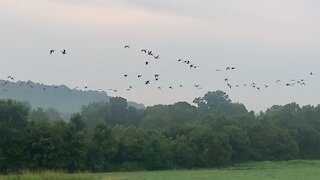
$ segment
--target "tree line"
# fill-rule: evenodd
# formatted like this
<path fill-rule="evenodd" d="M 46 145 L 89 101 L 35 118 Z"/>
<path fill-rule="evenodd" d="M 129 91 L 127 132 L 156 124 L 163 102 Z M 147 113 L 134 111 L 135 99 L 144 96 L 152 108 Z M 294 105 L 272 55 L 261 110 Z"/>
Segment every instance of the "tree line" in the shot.
<path fill-rule="evenodd" d="M 0 171 L 5 172 L 18 171 L 22 169 L 37 170 L 54 170 L 103 172 L 110 171 L 124 171 L 201 168 L 206 168 L 226 166 L 236 163 L 270 160 L 275 161 L 297 159 L 320 159 L 320 106 L 303 106 L 293 103 L 282 106 L 274 106 L 259 114 L 247 110 L 243 104 L 232 102 L 226 93 L 219 91 L 212 91 L 194 100 L 195 106 L 185 102 L 180 102 L 170 105 L 158 105 L 139 110 L 129 106 L 126 99 L 119 97 L 111 98 L 109 102 L 93 103 L 87 106 L 83 106 L 81 112 L 73 115 L 69 121 L 62 120 L 55 110 L 32 109 L 24 103 L 11 100 L 0 100 Z"/>

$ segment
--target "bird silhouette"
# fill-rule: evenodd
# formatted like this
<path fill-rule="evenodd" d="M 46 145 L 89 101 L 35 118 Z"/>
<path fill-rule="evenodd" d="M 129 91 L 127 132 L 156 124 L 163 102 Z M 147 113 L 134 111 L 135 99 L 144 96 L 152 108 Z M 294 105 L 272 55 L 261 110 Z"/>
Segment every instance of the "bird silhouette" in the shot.
<path fill-rule="evenodd" d="M 68 54 L 67 53 L 67 51 L 65 49 L 60 52 L 64 55 Z"/>
<path fill-rule="evenodd" d="M 159 59 L 161 57 L 158 55 L 153 57 L 156 59 Z"/>
<path fill-rule="evenodd" d="M 125 74 L 124 77 L 128 77 L 128 74 Z"/>
<path fill-rule="evenodd" d="M 138 78 L 142 77 L 142 75 L 137 75 Z"/>
<path fill-rule="evenodd" d="M 159 74 L 155 74 L 154 76 L 156 81 L 160 80 L 159 79 Z"/>
<path fill-rule="evenodd" d="M 56 51 L 53 49 L 52 49 L 48 52 L 51 54 L 52 54 Z"/>
<path fill-rule="evenodd" d="M 148 55 L 153 56 L 153 52 L 152 51 L 148 51 Z"/>
<path fill-rule="evenodd" d="M 145 64 L 148 65 L 150 61 L 146 61 Z"/>
<path fill-rule="evenodd" d="M 147 49 L 142 49 L 141 52 L 147 53 Z"/>
<path fill-rule="evenodd" d="M 124 46 L 125 50 L 127 47 L 129 50 L 130 46 L 131 45 L 126 45 Z"/>
<path fill-rule="evenodd" d="M 150 83 L 149 79 L 148 81 L 145 81 L 145 85 L 151 84 Z"/>
<path fill-rule="evenodd" d="M 178 62 L 181 62 L 182 60 L 183 59 L 178 59 Z"/>

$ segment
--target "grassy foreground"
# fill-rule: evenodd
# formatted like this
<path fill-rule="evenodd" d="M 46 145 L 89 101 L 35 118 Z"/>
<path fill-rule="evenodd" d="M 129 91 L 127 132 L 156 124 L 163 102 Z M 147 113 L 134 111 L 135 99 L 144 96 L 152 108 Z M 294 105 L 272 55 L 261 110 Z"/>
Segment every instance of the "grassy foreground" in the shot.
<path fill-rule="evenodd" d="M 295 160 L 297 161 L 277 162 L 262 162 L 241 164 L 229 168 L 208 170 L 184 170 L 170 171 L 148 172 L 118 173 L 85 174 L 66 174 L 54 172 L 45 172 L 38 174 L 26 173 L 22 175 L 18 175 L 0 176 L 0 180 L 35 180 L 39 179 L 50 180 L 96 180 L 100 179 L 107 180 L 181 180 L 192 180 L 196 179 L 207 180 L 315 180 L 320 179 L 320 161 L 307 161 Z"/>
<path fill-rule="evenodd" d="M 192 170 L 172 171 L 150 172 L 121 173 L 117 173 L 105 174 L 103 176 L 105 180 L 198 180 L 196 179 L 203 180 L 316 180 L 320 179 L 320 161 L 306 161 L 296 160 L 298 161 L 278 162 L 263 162 L 242 164 L 238 165 L 228 168 L 223 169 L 205 170 Z"/>
<path fill-rule="evenodd" d="M 55 172 L 45 171 L 47 172 L 35 173 L 27 172 L 23 173 L 20 175 L 12 175 L 0 176 L 0 180 L 98 180 L 102 179 L 102 176 L 96 175 L 91 173 L 81 174 L 68 174 L 60 172 Z"/>

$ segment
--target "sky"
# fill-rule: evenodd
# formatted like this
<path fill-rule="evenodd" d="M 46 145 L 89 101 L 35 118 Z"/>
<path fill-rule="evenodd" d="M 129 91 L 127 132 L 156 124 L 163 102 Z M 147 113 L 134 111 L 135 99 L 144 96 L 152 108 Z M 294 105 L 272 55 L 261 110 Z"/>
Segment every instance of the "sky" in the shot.
<path fill-rule="evenodd" d="M 209 91 L 224 90 L 234 102 L 241 102 L 250 110 L 258 111 L 265 110 L 273 105 L 283 105 L 294 102 L 304 105 L 310 104 L 315 105 L 319 104 L 320 81 L 320 50 L 320 25 L 318 21 L 320 17 L 320 2 L 313 0 L 222 0 L 92 0 L 0 0 L 0 63 L 0 78 L 5 80 L 8 75 L 14 76 L 17 80 L 28 80 L 53 85 L 64 84 L 70 87 L 82 87 L 87 86 L 91 89 L 105 89 L 110 96 L 121 96 L 129 100 L 149 105 L 174 103 L 180 101 L 192 102 L 194 98 L 202 96 Z M 306 86 L 285 87 L 287 83 L 294 79 L 305 79 Z M 144 48 L 151 50 L 161 58 L 156 60 L 140 52 Z M 196 69 L 191 69 L 185 64 L 176 61 L 181 58 L 200 66 Z M 48 54 L 50 49 L 68 50 L 67 56 L 58 52 L 52 55 Z M 251 87 L 242 87 L 243 83 L 250 85 L 253 81 L 260 87 L 260 91 Z M 216 69 L 224 70 L 227 66 L 234 66 L 237 70 L 216 72 Z M 228 89 L 224 78 L 228 78 L 230 84 L 241 86 Z M 160 74 L 159 82 L 154 81 L 154 74 Z M 143 85 L 146 80 L 151 80 L 150 86 Z M 194 84 L 199 84 L 203 89 L 194 88 Z M 134 86 L 130 92 L 125 90 L 130 86 Z M 124 49 L 124 45 L 130 45 L 131 49 Z M 143 74 L 142 78 L 138 79 L 136 74 Z M 144 65 L 145 61 L 151 61 L 149 65 Z M 118 89 L 116 93 L 107 89 Z M 129 74 L 128 78 L 124 78 L 123 74 Z M 157 90 L 158 85 L 163 90 Z M 279 79 L 282 83 L 275 83 Z M 264 85 L 271 86 L 264 89 Z M 310 76 L 311 71 L 314 75 Z"/>

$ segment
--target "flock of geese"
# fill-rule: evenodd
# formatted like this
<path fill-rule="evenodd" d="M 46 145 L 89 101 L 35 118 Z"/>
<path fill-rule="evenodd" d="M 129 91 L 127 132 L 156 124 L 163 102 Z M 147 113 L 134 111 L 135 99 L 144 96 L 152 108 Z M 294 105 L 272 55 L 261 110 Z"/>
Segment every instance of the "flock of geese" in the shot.
<path fill-rule="evenodd" d="M 232 83 L 231 82 L 227 77 L 223 80 L 225 81 L 226 85 L 229 89 L 243 87 L 251 87 L 260 91 L 263 88 L 268 88 L 272 86 L 271 84 L 265 84 L 259 85 L 258 83 L 254 82 L 240 84 Z M 281 80 L 279 79 L 274 82 L 277 84 L 283 84 L 283 82 L 284 82 L 285 86 L 290 87 L 298 85 L 306 86 L 306 80 L 304 79 L 293 79 L 288 82 L 286 82 Z M 186 65 L 187 67 L 191 69 L 196 69 L 200 66 L 193 63 L 189 60 L 184 60 L 180 57 L 177 61 L 178 63 L 182 63 Z M 160 59 L 160 55 L 154 55 L 154 51 L 146 49 L 141 49 L 141 52 L 147 55 L 152 57 L 156 60 Z M 227 66 L 227 67 L 220 69 L 215 69 L 216 72 L 220 72 L 224 71 L 226 72 L 231 71 L 235 71 L 237 68 L 234 66 Z M 194 83 L 194 87 L 198 89 L 203 89 L 203 87 L 196 83 Z M 159 74 L 154 74 L 154 81 L 158 81 L 159 79 Z M 149 85 L 151 82 L 151 80 L 146 80 L 144 85 Z M 131 49 L 130 45 L 125 45 L 124 48 L 127 49 Z M 124 74 L 123 77 L 128 79 L 129 75 L 130 74 Z M 185 87 L 181 84 L 177 85 L 179 86 L 175 86 L 180 88 Z M 129 86 L 129 88 L 125 90 L 130 91 L 132 90 L 132 86 Z M 145 65 L 149 65 L 151 61 L 147 61 L 146 60 Z M 140 78 L 143 76 L 139 73 L 136 77 Z M 314 74 L 315 73 L 311 72 L 310 71 L 309 76 L 313 76 Z M 166 88 L 168 88 L 172 90 L 174 86 L 170 86 Z M 157 89 L 162 89 L 162 87 L 158 85 Z"/>
<path fill-rule="evenodd" d="M 239 84 L 235 83 L 231 83 L 231 81 L 227 78 L 225 78 L 224 81 L 227 87 L 231 89 L 235 88 L 244 87 L 251 87 L 259 91 L 263 88 L 269 88 L 273 85 L 269 84 L 259 84 L 255 82 L 245 83 Z M 1 92 L 6 92 L 9 90 L 5 87 L 10 84 L 15 85 L 19 87 L 26 86 L 30 88 L 34 88 L 34 83 L 31 81 L 15 81 L 15 77 L 11 76 L 7 76 L 7 80 L 4 81 L 4 83 L 0 84 L 2 87 Z M 298 86 L 298 85 L 302 86 L 306 86 L 306 80 L 301 78 L 297 79 L 292 79 L 288 82 L 289 81 L 284 81 L 279 79 L 275 80 L 275 84 L 282 84 L 288 87 Z M 140 52 L 151 58 L 149 60 L 144 62 L 144 66 L 150 66 L 153 60 L 160 60 L 160 55 L 155 53 L 153 50 L 147 49 L 141 49 Z M 198 69 L 200 66 L 194 63 L 189 60 L 185 60 L 180 57 L 177 62 L 185 65 L 189 69 Z M 148 79 L 142 80 L 147 87 L 149 85 L 153 82 L 159 82 L 161 77 L 159 73 L 154 73 L 153 79 Z M 182 84 L 178 84 L 176 85 L 171 85 L 166 87 L 160 86 L 155 87 L 160 90 L 167 88 L 171 90 L 177 87 L 182 88 L 185 86 Z M 233 66 L 228 66 L 220 69 L 215 69 L 216 72 L 226 71 L 225 72 L 238 70 Z M 49 50 L 49 54 L 52 55 L 58 52 L 66 56 L 69 52 L 65 49 L 59 51 L 54 49 Z M 90 89 L 85 85 L 81 87 L 76 87 L 69 90 L 70 92 L 75 91 L 85 91 Z M 57 86 L 48 86 L 42 88 L 43 91 L 46 91 L 48 87 L 51 87 L 53 89 L 57 89 L 62 86 L 55 85 Z M 122 90 L 115 88 L 110 88 L 107 90 L 116 93 Z M 131 85 L 128 85 L 124 91 L 131 91 L 135 88 Z M 204 88 L 196 83 L 194 83 L 193 87 L 200 90 Z M 137 79 L 143 79 L 144 75 L 142 74 L 138 74 L 134 75 Z M 131 75 L 127 74 L 123 74 L 123 78 L 129 78 Z M 128 45 L 125 45 L 124 48 L 130 50 L 132 46 Z M 315 74 L 314 72 L 310 72 L 307 76 L 314 76 Z M 98 91 L 106 93 L 106 91 L 102 89 L 98 89 Z"/>

